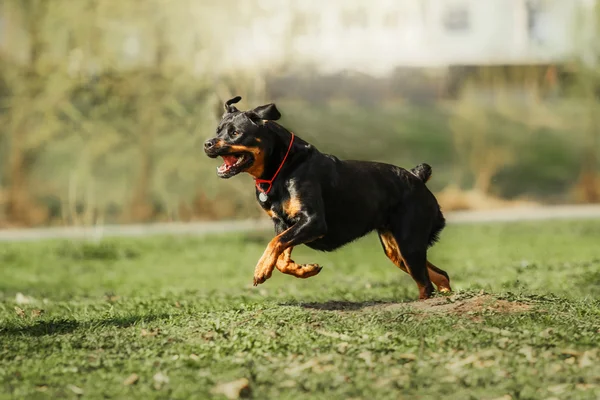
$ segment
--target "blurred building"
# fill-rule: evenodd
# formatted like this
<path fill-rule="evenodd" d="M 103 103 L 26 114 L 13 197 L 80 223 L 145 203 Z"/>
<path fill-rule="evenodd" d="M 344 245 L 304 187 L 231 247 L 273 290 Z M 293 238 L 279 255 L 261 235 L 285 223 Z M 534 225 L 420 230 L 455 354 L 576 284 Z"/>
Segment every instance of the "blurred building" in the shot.
<path fill-rule="evenodd" d="M 290 54 L 298 61 L 311 63 L 324 72 L 332 72 L 348 68 L 376 75 L 387 74 L 397 66 L 414 67 L 444 67 L 456 65 L 523 65 L 557 63 L 568 59 L 577 51 L 575 37 L 586 32 L 582 30 L 586 8 L 593 5 L 594 0 L 372 0 L 368 2 L 357 0 L 320 1 L 316 0 L 293 1 L 262 0 L 262 7 L 272 12 L 257 18 L 244 27 L 239 27 L 240 32 L 233 37 L 232 57 L 245 54 L 241 61 L 249 64 L 276 62 Z"/>
<path fill-rule="evenodd" d="M 443 67 L 459 65 L 516 65 L 549 64 L 567 60 L 577 52 L 575 36 L 587 33 L 586 8 L 591 7 L 597 0 L 373 0 L 366 2 L 359 0 L 282 0 L 226 1 L 218 4 L 204 1 L 175 0 L 154 11 L 160 17 L 152 18 L 113 6 L 105 8 L 103 17 L 98 20 L 110 53 L 120 59 L 116 64 L 127 66 L 152 62 L 151 49 L 156 38 L 148 21 L 153 20 L 170 27 L 167 32 L 175 44 L 169 57 L 181 63 L 199 63 L 194 55 L 210 59 L 210 70 L 237 68 L 258 67 L 295 63 L 312 65 L 321 72 L 333 72 L 349 69 L 375 75 L 385 75 L 397 67 Z M 27 53 L 21 43 L 27 43 L 26 23 L 14 5 L 10 7 L 0 2 L 0 52 L 23 61 Z M 64 31 L 63 35 L 55 34 L 50 45 L 58 58 L 69 52 L 69 29 L 82 29 L 83 20 L 72 14 L 53 26 L 55 31 Z M 78 14 L 77 7 L 68 7 L 64 13 Z M 81 26 L 68 26 L 72 20 Z M 199 74 L 205 72 L 205 68 L 196 68 Z"/>

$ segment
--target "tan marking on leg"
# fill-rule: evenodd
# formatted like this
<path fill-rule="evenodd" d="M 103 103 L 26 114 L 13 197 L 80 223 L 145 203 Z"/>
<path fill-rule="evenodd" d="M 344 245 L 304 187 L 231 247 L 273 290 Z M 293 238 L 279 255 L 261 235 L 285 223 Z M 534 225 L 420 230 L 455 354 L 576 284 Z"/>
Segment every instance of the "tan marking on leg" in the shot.
<path fill-rule="evenodd" d="M 379 235 L 384 247 L 385 254 L 395 265 L 406 273 L 410 274 L 410 272 L 402 257 L 399 247 L 396 240 L 391 232 L 381 232 Z"/>
<path fill-rule="evenodd" d="M 263 254 L 256 265 L 254 273 L 254 286 L 262 283 L 271 277 L 274 268 L 280 255 L 286 250 L 287 246 L 281 242 L 281 237 L 292 228 L 289 228 L 273 238 L 269 243 Z"/>
<path fill-rule="evenodd" d="M 386 256 L 399 268 L 410 275 L 410 270 L 402 257 L 398 244 L 391 232 L 381 232 L 379 235 L 383 244 Z M 450 292 L 451 290 L 449 279 L 440 272 L 444 272 L 428 261 L 427 263 L 428 274 L 430 279 L 436 286 L 439 292 Z M 426 289 L 419 286 L 420 292 Z"/>
<path fill-rule="evenodd" d="M 276 264 L 276 268 L 282 273 L 305 279 L 317 275 L 321 271 L 322 267 L 316 264 L 298 264 L 294 262 L 291 258 L 291 253 L 293 248 L 288 248 L 282 253 L 278 259 Z"/>
<path fill-rule="evenodd" d="M 430 279 L 436 286 L 439 292 L 445 293 L 453 291 L 451 289 L 449 279 L 441 272 L 446 272 L 433 265 L 431 262 L 427 261 L 428 272 Z"/>

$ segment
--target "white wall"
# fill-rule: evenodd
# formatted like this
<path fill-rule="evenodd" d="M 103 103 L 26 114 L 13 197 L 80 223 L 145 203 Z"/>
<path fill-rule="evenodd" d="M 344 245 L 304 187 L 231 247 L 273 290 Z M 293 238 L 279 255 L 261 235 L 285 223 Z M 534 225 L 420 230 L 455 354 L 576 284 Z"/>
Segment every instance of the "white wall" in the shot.
<path fill-rule="evenodd" d="M 252 27 L 237 37 L 237 47 L 244 50 L 244 63 L 255 64 L 279 61 L 290 53 L 296 61 L 311 61 L 323 71 L 334 71 L 349 68 L 374 74 L 385 74 L 396 66 L 432 67 L 459 64 L 489 64 L 540 63 L 564 60 L 573 52 L 576 14 L 582 0 L 538 0 L 543 6 L 533 32 L 528 29 L 526 0 L 372 0 L 368 1 L 346 0 L 273 0 L 279 8 L 279 16 L 259 18 L 249 23 Z M 465 31 L 445 29 L 443 21 L 448 9 L 452 5 L 465 7 L 468 13 L 468 27 Z M 297 35 L 293 35 L 294 15 L 302 14 L 308 23 Z M 358 22 L 348 22 L 348 16 L 353 14 Z M 269 0 L 262 1 L 269 5 Z"/>

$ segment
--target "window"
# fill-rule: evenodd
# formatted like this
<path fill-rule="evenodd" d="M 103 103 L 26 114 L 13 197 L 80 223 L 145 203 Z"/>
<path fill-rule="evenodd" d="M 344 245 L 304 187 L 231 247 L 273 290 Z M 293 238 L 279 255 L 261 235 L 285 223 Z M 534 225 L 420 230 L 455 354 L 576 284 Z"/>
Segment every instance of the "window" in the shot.
<path fill-rule="evenodd" d="M 544 16 L 545 12 L 543 3 L 539 1 L 533 0 L 526 1 L 527 23 L 527 28 L 530 40 L 539 44 L 542 44 L 544 41 Z"/>
<path fill-rule="evenodd" d="M 453 4 L 447 6 L 445 10 L 443 15 L 443 19 L 442 23 L 446 31 L 453 32 L 464 32 L 469 30 L 470 26 L 469 12 L 467 4 Z"/>

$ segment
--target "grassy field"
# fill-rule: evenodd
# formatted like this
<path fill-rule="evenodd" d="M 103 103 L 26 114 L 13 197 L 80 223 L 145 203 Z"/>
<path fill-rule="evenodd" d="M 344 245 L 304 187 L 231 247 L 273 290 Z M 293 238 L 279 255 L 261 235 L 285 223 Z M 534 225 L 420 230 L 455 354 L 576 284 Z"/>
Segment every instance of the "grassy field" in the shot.
<path fill-rule="evenodd" d="M 254 265 L 269 238 L 266 234 L 109 240 L 97 243 L 55 241 L 0 245 L 0 398 L 8 398 L 219 398 L 228 388 L 238 395 L 233 385 L 219 385 L 245 378 L 250 388 L 238 393 L 258 399 L 360 399 L 434 398 L 457 399 L 600 399 L 600 220 L 448 226 L 429 258 L 451 274 L 455 295 L 416 303 L 417 290 L 412 280 L 386 259 L 375 236 L 370 236 L 331 255 L 298 248 L 294 254 L 297 262 L 320 262 L 324 269 L 317 277 L 301 280 L 275 272 L 272 278 L 257 289 L 251 286 Z"/>

